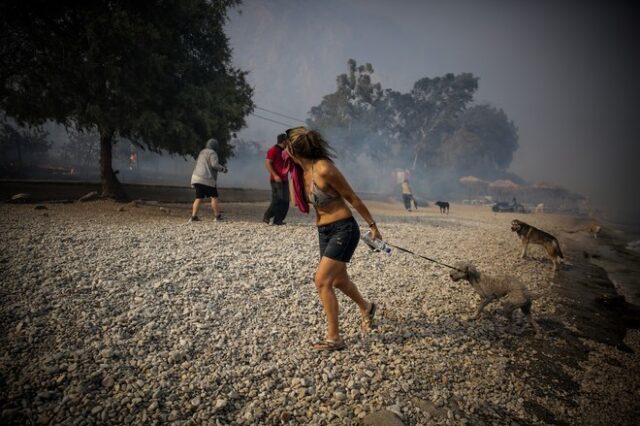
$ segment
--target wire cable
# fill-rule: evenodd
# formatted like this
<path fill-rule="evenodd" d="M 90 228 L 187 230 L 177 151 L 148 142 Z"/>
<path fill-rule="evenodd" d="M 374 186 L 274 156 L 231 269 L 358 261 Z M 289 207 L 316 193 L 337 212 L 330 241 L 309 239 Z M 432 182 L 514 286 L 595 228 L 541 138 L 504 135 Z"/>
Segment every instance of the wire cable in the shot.
<path fill-rule="evenodd" d="M 265 117 L 258 115 L 254 113 L 251 113 L 252 116 L 277 124 L 284 126 L 288 128 L 291 127 L 291 124 L 289 124 L 278 121 Z"/>
<path fill-rule="evenodd" d="M 302 123 L 303 123 L 307 122 L 305 120 L 294 117 L 264 108 L 257 106 L 255 106 L 255 108 L 266 112 L 280 116 L 286 118 Z"/>

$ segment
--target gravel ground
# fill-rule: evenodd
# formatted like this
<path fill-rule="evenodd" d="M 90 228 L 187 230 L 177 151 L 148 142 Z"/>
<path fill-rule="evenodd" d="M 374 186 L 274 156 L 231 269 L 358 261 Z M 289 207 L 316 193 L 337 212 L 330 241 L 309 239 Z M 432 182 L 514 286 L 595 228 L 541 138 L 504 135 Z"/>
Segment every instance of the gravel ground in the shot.
<path fill-rule="evenodd" d="M 318 258 L 317 234 L 310 218 L 292 212 L 285 227 L 270 227 L 259 222 L 266 204 L 223 203 L 229 221 L 187 223 L 189 205 L 127 205 L 98 201 L 87 203 L 45 205 L 46 209 L 35 209 L 33 205 L 0 205 L 0 402 L 2 423 L 24 424 L 434 424 L 634 424 L 638 416 L 640 357 L 584 338 L 574 338 L 570 351 L 565 337 L 555 329 L 573 330 L 572 320 L 558 315 L 551 266 L 539 248 L 530 249 L 534 259 L 518 259 L 519 242 L 509 230 L 510 215 L 495 215 L 479 207 L 453 206 L 450 216 L 438 215 L 433 209 L 410 215 L 393 205 L 370 203 L 386 240 L 444 262 L 472 260 L 483 273 L 517 275 L 538 296 L 532 311 L 546 333 L 538 339 L 520 314 L 513 323 L 495 314 L 500 303 L 489 305 L 485 317 L 472 323 L 466 320 L 480 299 L 463 283 L 452 283 L 445 268 L 396 251 L 390 256 L 370 252 L 360 244 L 348 270 L 365 297 L 379 303 L 377 328 L 363 335 L 357 306 L 340 294 L 340 323 L 348 349 L 338 353 L 317 353 L 310 348 L 325 332 L 324 315 L 312 281 Z M 566 225 L 566 218 L 547 215 L 535 218 L 548 229 Z M 640 332 L 630 331 L 624 343 L 636 351 L 640 349 Z"/>

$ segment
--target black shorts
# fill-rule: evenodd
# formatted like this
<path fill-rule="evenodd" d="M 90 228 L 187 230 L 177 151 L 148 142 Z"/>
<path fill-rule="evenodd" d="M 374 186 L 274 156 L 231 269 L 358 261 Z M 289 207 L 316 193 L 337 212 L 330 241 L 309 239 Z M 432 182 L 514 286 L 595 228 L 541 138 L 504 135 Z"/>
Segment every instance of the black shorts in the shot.
<path fill-rule="evenodd" d="M 217 187 L 212 187 L 207 185 L 199 184 L 198 185 L 197 183 L 193 185 L 195 189 L 196 193 L 196 199 L 202 199 L 206 197 L 217 198 L 218 194 Z"/>
<path fill-rule="evenodd" d="M 350 217 L 325 225 L 318 226 L 319 237 L 320 255 L 338 261 L 346 263 L 350 261 L 359 241 L 360 236 L 360 232 L 358 224 L 354 218 Z"/>

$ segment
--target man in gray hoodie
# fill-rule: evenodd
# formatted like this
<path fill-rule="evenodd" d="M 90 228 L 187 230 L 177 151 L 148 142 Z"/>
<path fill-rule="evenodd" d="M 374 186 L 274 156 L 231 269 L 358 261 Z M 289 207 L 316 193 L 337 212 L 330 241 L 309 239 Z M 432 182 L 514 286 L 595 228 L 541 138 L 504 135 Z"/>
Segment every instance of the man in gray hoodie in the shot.
<path fill-rule="evenodd" d="M 196 194 L 192 209 L 192 215 L 190 221 L 191 222 L 200 220 L 197 215 L 202 200 L 206 197 L 211 197 L 211 204 L 214 214 L 214 220 L 218 221 L 222 220 L 218 203 L 217 176 L 218 172 L 227 173 L 227 168 L 219 163 L 217 154 L 215 150 L 218 149 L 218 141 L 212 138 L 207 141 L 206 146 L 199 154 L 191 179 L 191 185 L 195 188 Z"/>

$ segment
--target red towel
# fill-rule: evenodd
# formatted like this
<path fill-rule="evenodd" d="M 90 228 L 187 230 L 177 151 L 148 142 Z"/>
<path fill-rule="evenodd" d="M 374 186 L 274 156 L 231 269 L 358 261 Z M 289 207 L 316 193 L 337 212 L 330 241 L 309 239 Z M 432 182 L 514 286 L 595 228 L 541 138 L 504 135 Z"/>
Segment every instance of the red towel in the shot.
<path fill-rule="evenodd" d="M 295 203 L 300 211 L 304 213 L 309 213 L 310 209 L 305 195 L 304 186 L 304 173 L 302 167 L 294 162 L 285 150 L 283 154 L 284 163 L 284 167 L 290 175 L 294 193 Z"/>

